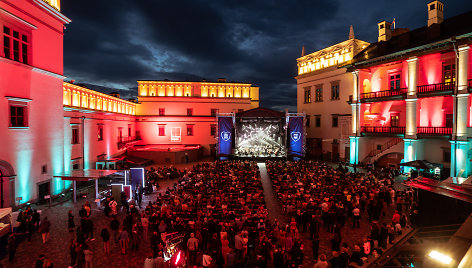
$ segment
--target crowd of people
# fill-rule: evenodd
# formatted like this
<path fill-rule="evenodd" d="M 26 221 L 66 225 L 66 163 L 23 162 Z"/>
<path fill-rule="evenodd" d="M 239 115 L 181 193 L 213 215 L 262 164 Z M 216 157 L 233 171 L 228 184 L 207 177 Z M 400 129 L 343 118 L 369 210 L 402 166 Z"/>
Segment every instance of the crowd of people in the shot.
<path fill-rule="evenodd" d="M 130 252 L 143 252 L 147 257 L 144 262 L 144 268 L 168 268 L 168 259 L 181 251 L 181 261 L 192 267 L 298 267 L 303 264 L 305 243 L 311 242 L 316 267 L 359 267 L 372 255 L 379 255 L 391 244 L 408 224 L 408 211 L 415 205 L 412 191 L 396 191 L 393 186 L 395 172 L 389 169 L 370 171 L 366 173 L 354 173 L 341 166 L 335 168 L 321 162 L 307 161 L 266 161 L 267 170 L 283 211 L 288 216 L 289 222 L 269 221 L 259 169 L 254 161 L 218 161 L 210 163 L 201 163 L 188 170 L 179 170 L 175 168 L 159 168 L 146 171 L 146 185 L 156 185 L 162 180 L 168 179 L 176 181 L 174 185 L 159 193 L 148 202 L 141 204 L 141 199 L 146 190 L 139 186 L 136 191 L 137 200 L 130 200 L 123 192 L 119 201 L 107 196 L 102 203 L 103 213 L 100 217 L 108 218 L 106 226 L 95 231 L 103 245 L 103 254 L 110 254 L 110 243 L 118 243 L 121 254 L 126 255 Z M 87 202 L 78 210 L 78 220 L 70 210 L 67 216 L 67 227 L 73 236 L 69 244 L 70 267 L 93 267 L 94 253 L 89 245 L 95 239 L 91 205 Z M 30 235 L 37 231 L 42 234 L 43 243 L 48 243 L 51 224 L 46 216 L 41 220 L 38 212 L 27 208 L 18 215 L 18 232 L 24 232 Z M 369 225 L 369 233 L 352 245 L 352 238 L 343 237 L 343 231 L 347 228 L 357 229 Z M 36 267 L 52 267 L 52 262 L 42 254 L 38 259 Z M 13 258 L 16 247 L 13 235 L 10 254 Z M 330 250 L 320 250 L 322 243 L 329 243 Z M 145 240 L 149 240 L 150 248 L 141 247 Z M 388 211 L 395 211 L 390 218 Z"/>
<path fill-rule="evenodd" d="M 354 173 L 341 166 L 334 168 L 322 162 L 304 161 L 291 162 L 279 161 L 267 161 L 267 167 L 268 173 L 272 180 L 275 191 L 285 212 L 291 217 L 292 234 L 296 236 L 298 232 L 308 232 L 311 240 L 314 259 L 318 260 L 314 267 L 327 267 L 328 261 L 326 256 L 331 256 L 330 262 L 332 267 L 362 266 L 371 255 L 380 255 L 387 247 L 387 243 L 393 243 L 397 235 L 401 234 L 402 230 L 407 224 L 407 211 L 412 207 L 414 199 L 412 191 L 395 191 L 393 185 L 395 172 L 389 169 L 382 169 L 365 173 Z M 342 228 L 360 228 L 362 216 L 369 225 L 370 233 L 353 245 L 348 245 L 342 235 Z M 331 233 L 329 243 L 331 247 L 331 252 L 320 252 L 320 232 L 326 232 Z M 396 210 L 391 219 L 386 217 L 388 210 Z"/>

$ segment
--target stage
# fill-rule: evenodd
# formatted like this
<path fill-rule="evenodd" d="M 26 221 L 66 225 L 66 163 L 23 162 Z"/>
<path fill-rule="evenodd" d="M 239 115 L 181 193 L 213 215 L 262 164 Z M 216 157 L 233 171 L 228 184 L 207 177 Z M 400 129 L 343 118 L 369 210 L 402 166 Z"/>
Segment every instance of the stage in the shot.
<path fill-rule="evenodd" d="M 218 114 L 218 156 L 222 159 L 233 159 L 263 161 L 269 159 L 303 158 L 305 151 L 305 114 L 296 114 L 284 113 L 261 107 L 236 113 L 224 114 Z"/>

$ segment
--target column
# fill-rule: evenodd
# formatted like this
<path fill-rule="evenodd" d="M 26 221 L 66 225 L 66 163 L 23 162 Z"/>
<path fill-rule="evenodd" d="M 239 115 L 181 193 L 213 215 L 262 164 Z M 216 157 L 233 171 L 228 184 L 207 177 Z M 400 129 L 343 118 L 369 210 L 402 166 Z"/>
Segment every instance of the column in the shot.
<path fill-rule="evenodd" d="M 416 117 L 417 113 L 416 109 L 417 103 L 417 99 L 406 99 L 406 124 L 405 137 L 408 138 L 416 138 L 417 130 L 417 121 Z"/>
<path fill-rule="evenodd" d="M 450 141 L 451 145 L 451 160 L 450 177 L 458 177 L 467 178 L 470 174 L 470 166 L 471 166 L 468 155 L 467 153 L 470 147 L 470 142 L 466 141 Z"/>
<path fill-rule="evenodd" d="M 457 102 L 457 106 L 456 110 L 457 114 L 455 119 L 454 122 L 455 126 L 453 126 L 453 136 L 457 140 L 467 140 L 467 135 L 468 105 L 468 101 L 469 95 L 468 93 L 466 94 L 458 94 L 458 95 L 454 97 L 458 101 L 454 100 L 454 104 L 455 106 Z"/>
<path fill-rule="evenodd" d="M 357 102 L 360 91 L 359 93 L 359 72 L 360 71 L 356 70 L 352 72 L 353 76 L 353 96 L 353 102 Z"/>
<path fill-rule="evenodd" d="M 349 159 L 350 164 L 358 164 L 359 162 L 359 157 L 358 159 L 359 151 L 359 138 L 361 137 L 350 137 L 350 161 Z"/>
<path fill-rule="evenodd" d="M 408 98 L 416 98 L 417 86 L 417 75 L 418 69 L 417 71 L 418 62 L 418 58 L 416 57 L 411 57 L 407 60 L 408 66 L 408 95 L 407 93 Z"/>
<path fill-rule="evenodd" d="M 408 66 L 408 90 L 406 102 L 406 123 L 405 138 L 416 139 L 417 129 L 417 87 L 418 57 L 411 57 L 407 60 Z"/>
<path fill-rule="evenodd" d="M 457 75 L 458 93 L 461 94 L 468 93 L 468 71 L 469 49 L 469 45 L 463 45 L 458 47 L 458 65 L 456 69 L 457 71 Z"/>
<path fill-rule="evenodd" d="M 95 198 L 98 199 L 99 198 L 98 189 L 98 180 L 100 178 L 95 179 Z"/>
<path fill-rule="evenodd" d="M 417 146 L 418 140 L 414 139 L 404 139 L 404 163 L 416 160 L 417 152 Z M 404 172 L 409 172 L 412 168 L 413 167 L 404 167 Z"/>
<path fill-rule="evenodd" d="M 77 197 L 76 184 L 76 180 L 73 180 L 73 203 L 77 203 Z"/>

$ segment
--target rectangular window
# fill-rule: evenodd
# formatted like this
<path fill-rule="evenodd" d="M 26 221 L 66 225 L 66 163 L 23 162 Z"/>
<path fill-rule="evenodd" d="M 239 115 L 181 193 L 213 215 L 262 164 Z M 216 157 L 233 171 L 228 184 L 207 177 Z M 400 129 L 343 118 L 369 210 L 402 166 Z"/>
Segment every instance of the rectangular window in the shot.
<path fill-rule="evenodd" d="M 159 125 L 159 134 L 158 132 L 159 136 L 165 136 L 165 125 Z"/>
<path fill-rule="evenodd" d="M 3 29 L 3 51 L 6 58 L 21 62 L 25 64 L 29 64 L 29 55 L 28 57 L 29 49 L 29 45 L 28 41 L 29 39 L 27 35 L 19 31 L 11 29 L 10 27 L 4 26 Z"/>
<path fill-rule="evenodd" d="M 214 137 L 216 136 L 217 131 L 216 124 L 211 124 L 210 129 L 210 135 Z"/>
<path fill-rule="evenodd" d="M 401 75 L 399 74 L 393 74 L 389 76 L 389 89 L 392 90 L 398 90 L 400 89 Z"/>
<path fill-rule="evenodd" d="M 304 87 L 304 103 L 311 103 L 311 91 L 310 87 L 306 87 L 305 89 Z"/>
<path fill-rule="evenodd" d="M 306 127 L 310 127 L 310 115 L 306 115 Z"/>
<path fill-rule="evenodd" d="M 333 83 L 331 86 L 331 100 L 338 100 L 340 99 L 339 92 L 339 83 L 337 82 L 338 83 Z"/>
<path fill-rule="evenodd" d="M 187 136 L 193 136 L 193 125 L 187 125 Z"/>
<path fill-rule="evenodd" d="M 399 115 L 391 115 L 390 118 L 390 123 L 391 127 L 399 127 Z"/>
<path fill-rule="evenodd" d="M 191 108 L 187 108 L 187 116 L 193 116 L 193 109 Z"/>
<path fill-rule="evenodd" d="M 450 84 L 454 84 L 455 82 L 455 64 L 449 64 L 447 65 L 443 65 L 443 83 Z"/>
<path fill-rule="evenodd" d="M 128 137 L 131 137 L 132 135 L 132 130 L 130 125 L 128 125 Z"/>
<path fill-rule="evenodd" d="M 218 111 L 218 109 L 212 108 L 211 111 L 211 116 L 216 116 Z"/>
<path fill-rule="evenodd" d="M 337 115 L 333 115 L 332 118 L 332 126 L 333 128 L 337 128 L 338 126 L 338 117 Z"/>
<path fill-rule="evenodd" d="M 77 128 L 72 128 L 72 135 L 71 144 L 79 144 L 79 129 Z"/>
<path fill-rule="evenodd" d="M 103 139 L 103 125 L 98 125 L 98 141 L 102 141 Z"/>
<path fill-rule="evenodd" d="M 316 88 L 316 92 L 315 99 L 316 102 L 322 102 L 323 100 L 323 94 L 322 87 L 318 87 L 320 88 Z"/>
<path fill-rule="evenodd" d="M 320 127 L 321 125 L 321 115 L 316 115 L 315 118 L 315 127 Z"/>
<path fill-rule="evenodd" d="M 26 106 L 24 106 L 10 105 L 10 127 L 27 127 L 26 112 Z"/>
<path fill-rule="evenodd" d="M 165 114 L 165 108 L 159 108 L 159 116 L 164 116 Z"/>

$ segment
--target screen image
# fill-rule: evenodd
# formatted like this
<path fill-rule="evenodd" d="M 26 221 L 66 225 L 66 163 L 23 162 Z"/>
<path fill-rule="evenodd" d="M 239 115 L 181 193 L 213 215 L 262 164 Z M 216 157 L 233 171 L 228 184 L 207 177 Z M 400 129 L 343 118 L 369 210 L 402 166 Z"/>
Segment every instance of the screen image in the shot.
<path fill-rule="evenodd" d="M 236 127 L 235 155 L 241 157 L 283 157 L 286 155 L 285 142 L 285 130 L 280 119 L 269 120 L 267 119 L 243 119 L 239 121 Z"/>

